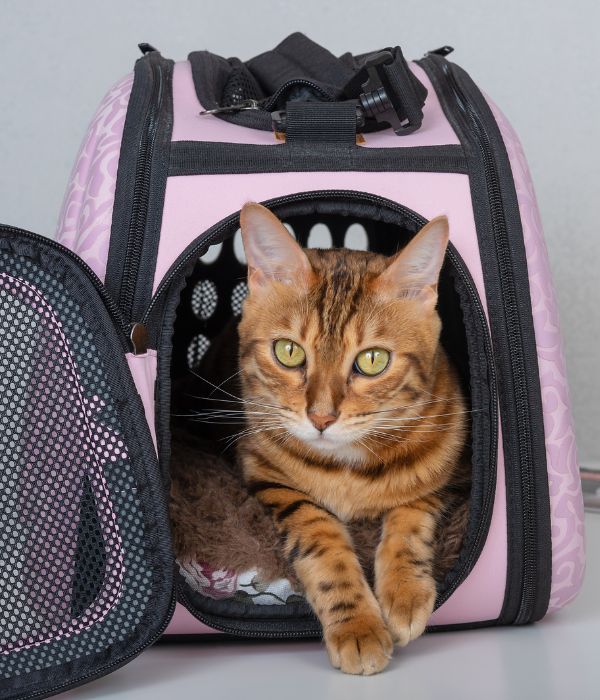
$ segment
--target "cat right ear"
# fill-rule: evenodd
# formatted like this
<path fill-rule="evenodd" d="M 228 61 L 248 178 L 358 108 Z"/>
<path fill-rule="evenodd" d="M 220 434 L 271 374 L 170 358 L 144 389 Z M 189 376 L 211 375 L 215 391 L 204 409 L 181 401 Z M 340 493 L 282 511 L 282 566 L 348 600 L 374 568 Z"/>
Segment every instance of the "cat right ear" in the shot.
<path fill-rule="evenodd" d="M 307 257 L 301 248 L 282 223 L 271 211 L 261 205 L 252 202 L 244 205 L 240 214 L 240 226 L 248 268 L 248 283 L 250 290 L 262 288 L 274 281 L 301 287 L 308 287 L 314 278 L 314 273 Z"/>

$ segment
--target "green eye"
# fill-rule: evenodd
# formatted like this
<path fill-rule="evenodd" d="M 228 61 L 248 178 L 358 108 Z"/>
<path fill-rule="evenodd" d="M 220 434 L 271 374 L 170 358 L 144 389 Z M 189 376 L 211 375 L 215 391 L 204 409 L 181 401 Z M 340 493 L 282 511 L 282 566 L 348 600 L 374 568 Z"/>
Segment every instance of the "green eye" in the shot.
<path fill-rule="evenodd" d="M 389 364 L 390 354 L 387 350 L 380 348 L 369 348 L 359 353 L 356 358 L 354 364 L 357 371 L 364 375 L 370 376 L 374 376 L 383 372 Z"/>
<path fill-rule="evenodd" d="M 304 349 L 299 345 L 293 341 L 288 339 L 280 339 L 274 342 L 274 353 L 279 362 L 286 367 L 293 368 L 298 367 L 304 364 L 306 357 Z"/>

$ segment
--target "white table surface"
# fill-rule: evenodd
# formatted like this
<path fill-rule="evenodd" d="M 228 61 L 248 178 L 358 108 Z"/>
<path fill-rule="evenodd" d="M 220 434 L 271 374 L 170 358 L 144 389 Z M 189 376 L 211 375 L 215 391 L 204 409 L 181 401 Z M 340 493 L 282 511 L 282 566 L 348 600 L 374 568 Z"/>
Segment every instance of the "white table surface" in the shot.
<path fill-rule="evenodd" d="M 397 698 L 402 700 L 455 699 L 546 699 L 600 700 L 600 514 L 587 514 L 588 568 L 582 593 L 570 606 L 539 623 L 528 627 L 487 629 L 426 635 L 396 654 L 388 669 L 378 676 L 368 677 L 347 676 L 329 667 L 324 649 L 319 642 L 200 642 L 159 645 L 147 650 L 130 664 L 109 676 L 59 696 L 64 700 L 83 700 L 107 698 L 138 700 L 198 698 L 209 700 L 322 700 L 340 700 Z"/>

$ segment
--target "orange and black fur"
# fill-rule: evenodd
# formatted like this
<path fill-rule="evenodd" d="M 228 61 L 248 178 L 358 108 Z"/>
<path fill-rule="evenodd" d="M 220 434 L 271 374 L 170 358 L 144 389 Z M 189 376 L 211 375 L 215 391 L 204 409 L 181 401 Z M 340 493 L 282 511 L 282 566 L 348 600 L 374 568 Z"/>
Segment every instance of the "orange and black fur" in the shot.
<path fill-rule="evenodd" d="M 434 538 L 438 517 L 443 509 L 443 491 L 459 471 L 467 433 L 466 407 L 457 375 L 439 342 L 441 323 L 436 310 L 438 278 L 448 240 L 448 223 L 444 216 L 432 221 L 399 253 L 391 258 L 356 250 L 302 250 L 278 219 L 264 207 L 250 203 L 241 210 L 241 227 L 248 264 L 249 291 L 239 328 L 242 396 L 247 427 L 237 445 L 248 489 L 266 506 L 282 539 L 284 551 L 321 622 L 331 663 L 348 673 L 369 674 L 381 671 L 390 659 L 394 642 L 403 646 L 423 632 L 436 600 L 436 587 L 433 575 Z M 355 552 L 346 523 L 358 519 L 384 517 L 375 559 L 373 589 L 369 586 Z"/>

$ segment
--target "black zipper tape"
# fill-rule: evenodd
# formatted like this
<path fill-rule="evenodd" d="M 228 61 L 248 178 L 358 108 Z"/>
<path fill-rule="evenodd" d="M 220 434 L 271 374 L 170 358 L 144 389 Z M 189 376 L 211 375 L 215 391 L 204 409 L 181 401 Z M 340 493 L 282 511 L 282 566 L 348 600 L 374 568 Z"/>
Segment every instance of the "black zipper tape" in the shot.
<path fill-rule="evenodd" d="M 480 512 L 473 534 L 447 584 L 438 597 L 436 608 L 446 601 L 471 571 L 484 545 L 492 513 L 496 479 L 497 433 L 497 393 L 491 341 L 485 313 L 473 281 L 464 262 L 454 247 L 450 244 L 448 257 L 465 290 L 476 326 L 475 332 L 482 339 L 480 355 L 485 358 L 485 381 L 490 393 L 486 407 L 473 413 L 473 421 L 486 421 L 486 426 L 477 428 L 479 452 L 474 458 L 478 475 L 482 480 Z M 157 433 L 163 470 L 169 459 L 168 437 L 169 431 L 169 398 L 163 395 L 170 387 L 168 376 L 172 338 L 168 329 L 172 324 L 181 286 L 200 256 L 213 244 L 219 243 L 233 233 L 239 225 L 239 213 L 235 213 L 218 223 L 196 239 L 175 261 L 161 282 L 142 321 L 148 328 L 153 342 L 159 349 L 157 407 Z M 372 194 L 342 190 L 323 190 L 290 195 L 263 202 L 281 217 L 294 214 L 294 209 L 305 203 L 316 202 L 322 211 L 333 212 L 350 211 L 352 201 L 367 204 L 380 213 L 385 212 L 389 221 L 410 223 L 416 232 L 427 222 L 424 218 L 394 202 Z M 193 615 L 206 624 L 227 633 L 255 637 L 308 637 L 316 635 L 315 629 L 304 620 L 289 619 L 276 630 L 263 626 L 256 620 L 227 618 L 199 609 L 180 587 L 179 599 Z"/>
<path fill-rule="evenodd" d="M 487 296 L 487 300 L 497 367 L 507 485 L 508 549 L 508 572 L 505 599 L 499 622 L 521 624 L 541 619 L 548 607 L 551 579 L 551 536 L 545 440 L 536 346 L 532 315 L 528 273 L 518 202 L 507 153 L 498 127 L 484 97 L 464 71 L 440 57 L 428 56 L 420 62 L 432 81 L 446 114 L 460 138 L 469 162 L 471 189 Z"/>
<path fill-rule="evenodd" d="M 164 58 L 156 51 L 152 51 L 136 62 L 134 80 L 125 123 L 119 162 L 105 285 L 119 306 L 126 323 L 133 325 L 150 301 L 160 232 L 168 166 L 172 123 L 172 78 L 173 62 Z"/>
<path fill-rule="evenodd" d="M 30 244 L 33 250 L 39 251 L 45 248 L 52 250 L 64 256 L 76 264 L 91 283 L 100 297 L 112 320 L 119 337 L 124 352 L 129 352 L 131 348 L 128 337 L 128 327 L 123 318 L 120 310 L 114 300 L 108 293 L 104 285 L 92 269 L 75 253 L 61 244 L 51 239 L 16 227 L 0 224 L 0 235 L 6 233 Z M 10 238 L 5 241 L 0 240 L 0 249 L 4 247 L 6 243 L 10 244 Z"/>

